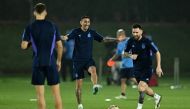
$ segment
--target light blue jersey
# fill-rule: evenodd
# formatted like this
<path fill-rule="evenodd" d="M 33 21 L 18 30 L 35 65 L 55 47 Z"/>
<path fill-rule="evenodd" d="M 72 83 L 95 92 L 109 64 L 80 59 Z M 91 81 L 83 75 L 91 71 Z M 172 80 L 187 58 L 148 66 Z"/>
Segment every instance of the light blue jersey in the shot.
<path fill-rule="evenodd" d="M 118 55 L 122 55 L 123 52 L 124 54 L 124 51 L 128 42 L 129 38 L 126 38 L 126 39 L 118 43 L 117 46 L 116 54 Z M 122 56 L 122 61 L 121 68 L 132 68 L 133 66 L 133 60 L 131 58 L 127 58 Z"/>

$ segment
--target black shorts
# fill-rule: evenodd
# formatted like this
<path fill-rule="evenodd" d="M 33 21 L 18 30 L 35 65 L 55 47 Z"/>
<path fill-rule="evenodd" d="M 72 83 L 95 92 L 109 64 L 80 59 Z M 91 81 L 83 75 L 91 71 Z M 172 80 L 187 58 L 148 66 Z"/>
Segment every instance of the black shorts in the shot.
<path fill-rule="evenodd" d="M 122 68 L 120 71 L 120 78 L 122 79 L 126 79 L 124 78 L 128 79 L 136 77 L 135 76 L 133 70 L 133 68 Z"/>
<path fill-rule="evenodd" d="M 137 81 L 138 82 L 143 81 L 147 83 L 148 83 L 153 73 L 153 68 L 152 67 L 148 67 L 144 68 L 138 67 L 139 68 L 134 68 L 134 71 L 135 77 Z"/>
<path fill-rule="evenodd" d="M 73 74 L 73 79 L 76 79 L 74 80 L 79 79 L 83 79 L 85 77 L 84 72 L 84 71 L 88 71 L 88 68 L 91 66 L 95 66 L 95 63 L 93 59 L 89 59 L 88 61 L 73 61 L 73 72 L 72 76 Z"/>
<path fill-rule="evenodd" d="M 55 85 L 59 83 L 60 83 L 59 75 L 56 65 L 52 65 L 50 66 L 42 66 L 44 67 L 34 66 L 33 69 L 32 75 L 32 79 L 31 83 L 34 85 L 44 85 L 46 78 L 47 80 L 47 84 L 50 85 Z"/>

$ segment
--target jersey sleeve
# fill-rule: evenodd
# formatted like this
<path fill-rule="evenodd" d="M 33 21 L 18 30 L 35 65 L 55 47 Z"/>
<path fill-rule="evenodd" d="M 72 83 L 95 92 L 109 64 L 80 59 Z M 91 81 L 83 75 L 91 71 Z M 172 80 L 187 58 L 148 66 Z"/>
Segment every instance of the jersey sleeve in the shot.
<path fill-rule="evenodd" d="M 24 30 L 23 34 L 22 35 L 22 41 L 25 41 L 30 42 L 31 35 L 30 26 L 27 26 Z"/>
<path fill-rule="evenodd" d="M 158 48 L 153 41 L 149 40 L 147 42 L 148 46 L 151 50 L 152 52 L 156 53 L 158 50 L 159 52 Z"/>
<path fill-rule="evenodd" d="M 55 26 L 55 33 L 56 41 L 60 41 L 61 40 L 60 36 L 61 36 L 60 32 L 57 26 Z"/>
<path fill-rule="evenodd" d="M 98 33 L 95 31 L 93 31 L 94 40 L 99 41 L 97 42 L 101 42 L 103 40 L 103 36 L 102 36 Z"/>
<path fill-rule="evenodd" d="M 72 30 L 68 33 L 68 40 L 75 39 L 76 33 L 76 29 Z"/>

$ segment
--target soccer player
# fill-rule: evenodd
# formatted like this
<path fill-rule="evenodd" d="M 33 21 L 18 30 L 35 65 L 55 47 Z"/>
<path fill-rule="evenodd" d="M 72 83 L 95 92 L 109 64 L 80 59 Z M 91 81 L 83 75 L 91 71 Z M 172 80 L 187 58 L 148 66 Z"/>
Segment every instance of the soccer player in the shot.
<path fill-rule="evenodd" d="M 153 73 L 152 61 L 153 53 L 155 54 L 156 58 L 156 62 L 157 66 L 156 69 L 156 73 L 160 78 L 163 74 L 161 67 L 161 55 L 156 45 L 150 40 L 142 35 L 143 34 L 143 30 L 141 25 L 139 24 L 134 24 L 132 27 L 132 32 L 133 38 L 130 38 L 126 47 L 124 55 L 133 59 L 134 64 L 135 76 L 137 80 L 138 84 L 139 98 L 137 109 L 142 109 L 145 95 L 146 94 L 152 97 L 154 97 L 155 101 L 155 109 L 158 109 L 160 106 L 160 102 L 162 97 L 158 94 L 153 91 L 148 85 L 148 83 Z M 130 54 L 130 49 L 133 52 L 131 53 Z"/>
<path fill-rule="evenodd" d="M 121 68 L 120 70 L 121 86 L 121 95 L 114 97 L 117 99 L 127 99 L 126 92 L 126 80 L 129 79 L 133 81 L 133 82 L 137 84 L 134 73 L 133 72 L 133 60 L 131 58 L 127 57 L 123 57 L 122 52 L 123 54 L 126 47 L 126 45 L 129 39 L 129 37 L 126 37 L 125 31 L 123 29 L 119 29 L 116 34 L 117 34 L 117 38 L 119 41 L 118 43 L 116 52 L 110 60 L 115 60 L 120 56 L 122 56 Z"/>
<path fill-rule="evenodd" d="M 39 109 L 46 109 L 46 106 L 44 94 L 44 83 L 47 78 L 47 82 L 51 87 L 55 102 L 55 108 L 58 109 L 62 109 L 62 102 L 60 93 L 59 82 L 60 82 L 59 77 L 58 71 L 60 71 L 61 67 L 61 61 L 63 49 L 62 44 L 62 42 L 60 38 L 60 33 L 57 28 L 56 25 L 49 21 L 45 19 L 47 14 L 46 7 L 46 5 L 42 3 L 39 3 L 35 5 L 34 10 L 35 21 L 30 24 L 25 28 L 22 39 L 21 46 L 22 49 L 26 49 L 29 47 L 30 43 L 32 44 L 33 54 L 33 59 L 32 78 L 32 82 L 31 82 L 35 87 L 37 96 L 38 108 Z M 55 53 L 55 47 L 57 50 L 57 58 L 56 60 Z"/>
<path fill-rule="evenodd" d="M 116 40 L 108 37 L 103 37 L 94 30 L 93 30 L 89 28 L 90 24 L 90 17 L 88 16 L 82 16 L 80 22 L 81 27 L 79 28 L 74 29 L 71 33 L 64 36 L 62 36 L 62 40 L 68 40 L 73 39 L 75 42 L 73 54 L 73 77 L 76 81 L 76 94 L 78 106 L 78 109 L 83 109 L 82 100 L 81 102 L 82 84 L 84 76 L 84 71 L 88 71 L 88 72 L 91 76 L 91 80 L 93 84 L 93 92 L 94 96 L 98 91 L 100 86 L 97 82 L 98 80 L 97 76 L 95 63 L 92 57 L 93 41 L 94 40 L 99 41 L 97 42 L 105 41 L 105 42 L 109 41 L 113 41 Z"/>

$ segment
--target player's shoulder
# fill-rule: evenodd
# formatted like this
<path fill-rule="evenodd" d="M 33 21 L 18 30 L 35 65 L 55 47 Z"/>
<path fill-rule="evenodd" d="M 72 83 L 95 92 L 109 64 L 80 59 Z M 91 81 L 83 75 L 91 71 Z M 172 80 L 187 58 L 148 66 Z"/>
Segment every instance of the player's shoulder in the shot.
<path fill-rule="evenodd" d="M 75 28 L 70 31 L 74 32 L 81 32 L 81 28 Z"/>
<path fill-rule="evenodd" d="M 45 23 L 52 26 L 57 27 L 56 23 L 52 21 L 46 20 L 44 20 Z"/>
<path fill-rule="evenodd" d="M 134 37 L 130 37 L 126 39 L 128 43 L 130 42 L 134 42 L 135 41 Z"/>
<path fill-rule="evenodd" d="M 153 41 L 148 38 L 144 36 L 143 35 L 142 39 L 141 39 L 143 43 L 149 43 Z"/>
<path fill-rule="evenodd" d="M 92 33 L 96 33 L 96 30 L 91 28 L 89 28 L 88 31 Z"/>
<path fill-rule="evenodd" d="M 71 33 L 74 34 L 72 33 L 76 34 L 80 34 L 81 32 L 81 28 L 73 28 L 75 29 L 71 29 L 69 33 Z"/>

